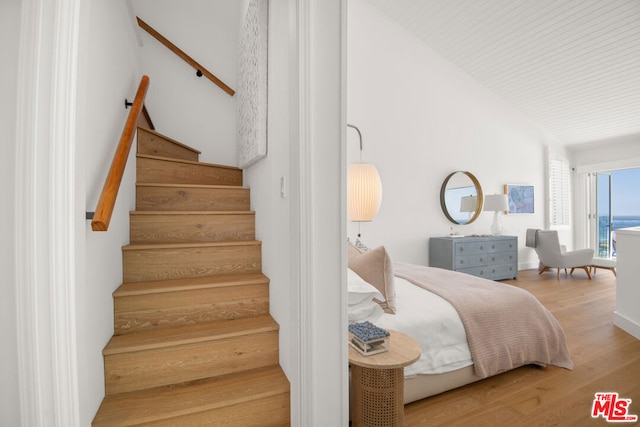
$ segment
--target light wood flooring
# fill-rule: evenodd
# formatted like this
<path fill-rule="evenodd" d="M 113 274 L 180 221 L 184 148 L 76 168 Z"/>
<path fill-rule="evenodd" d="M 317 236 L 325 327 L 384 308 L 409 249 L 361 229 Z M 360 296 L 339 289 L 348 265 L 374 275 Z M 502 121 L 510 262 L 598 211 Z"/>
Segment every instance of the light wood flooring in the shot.
<path fill-rule="evenodd" d="M 628 413 L 640 416 L 640 341 L 613 325 L 613 312 L 615 308 L 615 277 L 610 271 L 598 270 L 593 280 L 588 280 L 584 272 L 577 270 L 572 276 L 561 273 L 559 282 L 554 271 L 538 275 L 536 270 L 520 271 L 519 280 L 503 281 L 531 292 L 557 317 L 565 332 L 575 368 L 571 371 L 551 366 L 544 368 L 528 366 L 414 403 L 405 406 L 405 422 L 407 426 L 438 426 L 442 425 L 487 426 L 598 426 L 609 425 L 603 418 L 591 419 L 591 409 L 595 392 L 618 392 L 621 398 L 633 399 Z M 625 425 L 631 423 L 615 423 Z"/>

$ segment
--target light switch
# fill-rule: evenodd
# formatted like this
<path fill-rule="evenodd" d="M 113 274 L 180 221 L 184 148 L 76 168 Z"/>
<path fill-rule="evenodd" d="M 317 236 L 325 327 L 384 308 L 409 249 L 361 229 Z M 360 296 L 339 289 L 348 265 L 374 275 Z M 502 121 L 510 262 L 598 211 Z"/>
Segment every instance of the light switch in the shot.
<path fill-rule="evenodd" d="M 287 194 L 286 183 L 286 177 L 284 176 L 282 176 L 280 180 L 280 186 L 281 198 L 286 198 Z"/>

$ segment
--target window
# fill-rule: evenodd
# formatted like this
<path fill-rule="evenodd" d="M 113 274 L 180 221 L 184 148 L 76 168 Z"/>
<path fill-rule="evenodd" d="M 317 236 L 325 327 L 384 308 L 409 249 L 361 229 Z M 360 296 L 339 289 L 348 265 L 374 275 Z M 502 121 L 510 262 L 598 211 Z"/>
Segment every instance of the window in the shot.
<path fill-rule="evenodd" d="M 570 186 L 570 168 L 567 160 L 554 155 L 549 155 L 549 224 L 552 226 L 566 226 L 570 225 L 570 205 L 571 201 Z"/>
<path fill-rule="evenodd" d="M 636 227 L 640 226 L 640 194 L 637 189 L 640 185 L 640 168 L 619 170 L 595 173 L 596 181 L 597 220 L 596 225 L 596 256 L 603 257 L 616 256 L 616 230 L 621 228 Z"/>

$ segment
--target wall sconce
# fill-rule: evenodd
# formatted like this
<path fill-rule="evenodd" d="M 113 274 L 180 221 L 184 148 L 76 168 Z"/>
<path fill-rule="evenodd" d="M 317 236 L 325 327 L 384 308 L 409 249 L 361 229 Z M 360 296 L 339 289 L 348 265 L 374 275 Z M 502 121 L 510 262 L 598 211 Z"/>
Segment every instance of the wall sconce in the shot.
<path fill-rule="evenodd" d="M 361 131 L 355 126 L 347 123 L 347 126 L 353 128 L 358 132 L 360 147 L 360 162 L 351 164 L 348 171 L 348 220 L 356 222 L 365 222 L 372 221 L 376 216 L 380 208 L 382 199 L 382 183 L 378 172 L 375 166 L 371 163 L 362 163 L 362 152 L 363 148 Z"/>
<path fill-rule="evenodd" d="M 483 211 L 494 211 L 494 217 L 493 222 L 491 228 L 491 233 L 494 235 L 499 235 L 502 233 L 503 229 L 501 218 L 502 213 L 508 210 L 508 199 L 507 195 L 503 194 L 485 195 L 484 206 Z"/>

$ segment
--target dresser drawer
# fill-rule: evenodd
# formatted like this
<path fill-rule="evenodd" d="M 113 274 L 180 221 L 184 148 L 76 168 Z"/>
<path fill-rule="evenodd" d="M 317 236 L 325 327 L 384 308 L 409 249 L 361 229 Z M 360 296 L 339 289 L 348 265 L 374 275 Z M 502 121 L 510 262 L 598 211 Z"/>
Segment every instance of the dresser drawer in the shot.
<path fill-rule="evenodd" d="M 517 250 L 517 241 L 509 241 L 501 240 L 497 241 L 489 242 L 485 245 L 488 252 L 502 252 L 513 251 Z"/>
<path fill-rule="evenodd" d="M 475 276 L 490 279 L 492 278 L 490 273 L 490 269 L 485 266 L 480 266 L 482 267 L 476 267 L 460 269 L 456 269 L 456 271 L 463 273 L 469 274 Z"/>
<path fill-rule="evenodd" d="M 479 255 L 460 256 L 456 257 L 455 262 L 455 269 L 458 270 L 473 267 L 484 266 L 487 262 L 487 254 L 477 254 Z"/>
<path fill-rule="evenodd" d="M 517 278 L 517 266 L 515 263 L 513 264 L 494 265 L 485 267 L 487 271 L 487 278 L 494 279 Z"/>
<path fill-rule="evenodd" d="M 507 252 L 491 253 L 486 256 L 488 264 L 511 264 L 516 262 L 517 253 L 515 251 L 511 252 Z"/>
<path fill-rule="evenodd" d="M 487 244 L 483 242 L 459 242 L 455 244 L 455 249 L 456 257 L 473 255 L 478 254 L 487 253 Z"/>

